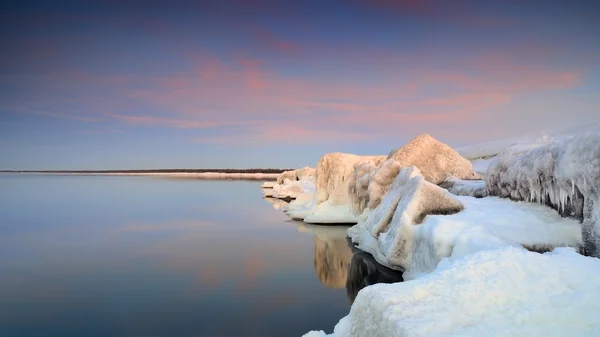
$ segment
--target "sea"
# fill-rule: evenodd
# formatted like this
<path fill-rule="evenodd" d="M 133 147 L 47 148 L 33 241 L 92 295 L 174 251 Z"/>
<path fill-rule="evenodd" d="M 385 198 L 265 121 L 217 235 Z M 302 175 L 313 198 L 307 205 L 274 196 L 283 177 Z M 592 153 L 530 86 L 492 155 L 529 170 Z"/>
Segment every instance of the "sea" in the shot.
<path fill-rule="evenodd" d="M 285 202 L 261 197 L 260 181 L 216 181 L 160 177 L 128 176 L 29 174 L 0 174 L 0 336 L 208 336 L 299 336 L 311 330 L 324 330 L 330 333 L 339 319 L 348 314 L 353 299 L 368 280 L 364 261 L 349 244 L 345 236 L 346 226 L 321 226 L 292 221 L 280 210 Z M 349 279 L 349 271 L 355 269 L 354 279 Z M 352 267 L 354 259 L 361 265 Z"/>

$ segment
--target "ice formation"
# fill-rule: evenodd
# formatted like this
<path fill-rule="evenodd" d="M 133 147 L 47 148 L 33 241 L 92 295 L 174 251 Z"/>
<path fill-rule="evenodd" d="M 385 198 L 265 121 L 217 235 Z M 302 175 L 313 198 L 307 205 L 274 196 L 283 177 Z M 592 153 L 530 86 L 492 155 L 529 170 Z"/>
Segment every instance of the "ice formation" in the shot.
<path fill-rule="evenodd" d="M 439 186 L 447 190 L 451 193 L 455 195 L 464 196 L 470 196 L 478 198 L 488 197 L 488 193 L 486 185 L 484 180 L 466 180 L 450 179 L 439 185 Z"/>
<path fill-rule="evenodd" d="M 394 269 L 404 270 L 406 279 L 412 279 L 420 275 L 432 272 L 442 258 L 455 254 L 467 255 L 480 250 L 505 246 L 524 246 L 530 249 L 542 251 L 561 246 L 579 247 L 581 243 L 581 224 L 575 220 L 561 217 L 556 211 L 541 205 L 491 197 L 481 199 L 465 196 L 454 196 L 438 186 L 427 182 L 415 167 L 403 168 L 378 207 L 372 211 L 355 226 L 348 230 L 348 236 L 363 250 L 372 254 L 379 263 Z"/>
<path fill-rule="evenodd" d="M 314 241 L 314 261 L 315 273 L 324 285 L 331 288 L 344 288 L 347 280 L 348 270 L 352 256 L 352 251 L 347 241 L 345 232 L 348 227 L 342 226 L 321 226 L 305 224 L 298 224 L 298 231 L 312 234 Z"/>
<path fill-rule="evenodd" d="M 486 182 L 488 194 L 517 200 L 523 200 L 543 203 L 556 209 L 564 215 L 577 218 L 583 221 L 583 239 L 586 254 L 600 258 L 600 127 L 594 130 L 581 133 L 574 136 L 563 138 L 532 150 L 521 151 L 509 150 L 499 155 L 489 168 Z"/>
<path fill-rule="evenodd" d="M 349 204 L 348 187 L 350 179 L 354 172 L 354 167 L 363 163 L 370 163 L 374 165 L 378 164 L 381 160 L 385 159 L 385 156 L 362 156 L 344 153 L 327 153 L 319 160 L 316 171 L 316 201 L 318 205 L 328 200 L 331 206 Z"/>
<path fill-rule="evenodd" d="M 362 213 L 366 208 L 375 209 L 388 190 L 401 168 L 412 166 L 416 166 L 427 181 L 437 185 L 450 178 L 465 179 L 480 179 L 479 175 L 473 171 L 472 164 L 447 145 L 426 134 L 421 134 L 402 147 L 391 152 L 388 157 L 376 166 L 365 164 L 356 165 L 353 173 L 348 192 L 351 200 L 352 211 L 356 214 Z"/>
<path fill-rule="evenodd" d="M 341 319 L 330 336 L 341 337 L 369 336 L 373 337 L 418 336 L 436 337 L 443 336 L 600 336 L 600 321 L 597 316 L 600 311 L 600 260 L 582 256 L 568 248 L 560 248 L 550 253 L 540 254 L 530 252 L 521 248 L 505 247 L 481 252 L 459 259 L 448 258 L 433 273 L 413 281 L 390 284 L 379 284 L 367 287 L 360 291 L 348 315 Z M 323 331 L 313 331 L 304 335 L 310 337 L 327 336 Z"/>
<path fill-rule="evenodd" d="M 261 188 L 267 189 L 274 188 L 272 187 L 278 183 L 274 181 L 273 181 L 265 181 L 261 186 Z"/>
<path fill-rule="evenodd" d="M 384 156 L 364 156 L 342 153 L 327 153 L 320 160 L 317 166 L 316 173 L 316 190 L 313 196 L 309 199 L 307 194 L 303 195 L 302 201 L 298 202 L 292 202 L 286 209 L 286 213 L 295 220 L 303 220 L 308 223 L 357 223 L 357 216 L 351 213 L 349 204 L 348 187 L 349 182 L 354 171 L 354 165 L 366 164 L 375 165 L 385 158 Z"/>
<path fill-rule="evenodd" d="M 314 193 L 315 187 L 315 174 L 316 170 L 313 168 L 305 167 L 297 170 L 285 171 L 278 176 L 276 183 L 267 184 L 263 184 L 263 197 L 271 197 L 281 199 L 296 199 L 301 193 Z"/>

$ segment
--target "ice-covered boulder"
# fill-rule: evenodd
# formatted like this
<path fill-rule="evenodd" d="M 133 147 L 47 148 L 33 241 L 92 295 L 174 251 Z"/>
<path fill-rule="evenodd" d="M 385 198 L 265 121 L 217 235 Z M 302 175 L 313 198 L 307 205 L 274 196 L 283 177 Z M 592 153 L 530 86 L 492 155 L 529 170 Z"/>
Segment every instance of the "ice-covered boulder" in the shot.
<path fill-rule="evenodd" d="M 358 164 L 369 164 L 374 166 L 380 162 L 386 156 L 361 156 L 352 154 L 340 153 L 326 153 L 319 161 L 316 170 L 316 190 L 312 200 L 306 200 L 296 203 L 291 203 L 287 209 L 287 213 L 294 219 L 299 220 L 303 220 L 308 223 L 324 224 L 325 223 L 356 223 L 358 218 L 350 212 L 349 198 L 348 193 L 348 185 L 354 172 L 354 166 Z"/>
<path fill-rule="evenodd" d="M 531 150 L 519 151 L 509 150 L 497 156 L 489 168 L 486 178 L 486 184 L 489 194 L 506 198 L 543 203 L 554 208 L 566 216 L 573 217 L 583 221 L 582 233 L 586 253 L 596 257 L 600 257 L 600 127 L 570 137 L 566 137 Z"/>
<path fill-rule="evenodd" d="M 451 178 L 460 179 L 480 179 L 479 175 L 474 171 L 471 163 L 452 148 L 427 134 L 421 134 L 402 147 L 391 152 L 386 159 L 381 162 L 375 167 L 369 167 L 365 165 L 357 165 L 349 187 L 349 193 L 352 209 L 355 214 L 360 214 L 367 208 L 373 209 L 378 205 L 401 168 L 415 166 L 419 169 L 425 180 L 437 185 Z"/>
<path fill-rule="evenodd" d="M 362 156 L 344 153 L 327 153 L 319 160 L 316 171 L 316 197 L 317 205 L 328 200 L 331 206 L 349 204 L 348 187 L 350 179 L 354 171 L 355 164 L 370 163 L 375 165 L 385 158 L 385 156 Z"/>
<path fill-rule="evenodd" d="M 378 207 L 373 210 L 355 226 L 349 229 L 347 233 L 360 249 L 372 254 L 378 262 L 393 269 L 404 270 L 406 279 L 412 279 L 432 271 L 442 259 L 452 254 L 465 256 L 480 250 L 508 246 L 523 246 L 536 251 L 543 251 L 562 246 L 581 247 L 581 224 L 575 220 L 561 217 L 556 211 L 542 205 L 515 202 L 507 199 L 493 198 L 476 198 L 465 196 L 455 196 L 438 186 L 426 181 L 416 167 L 403 168 Z"/>
<path fill-rule="evenodd" d="M 369 286 L 359 292 L 348 315 L 339 321 L 332 334 L 327 335 L 322 331 L 311 331 L 305 337 L 360 337 L 364 336 L 377 337 L 411 336 L 415 337 L 470 336 L 570 336 L 583 337 L 600 335 L 600 321 L 597 316 L 600 311 L 600 259 L 585 257 L 567 248 L 560 248 L 550 253 L 540 254 L 529 252 L 521 248 L 506 247 L 498 249 L 480 252 L 458 260 L 448 259 L 431 274 L 413 281 Z"/>
<path fill-rule="evenodd" d="M 277 177 L 277 184 L 283 184 L 287 178 L 291 181 L 297 181 L 301 180 L 305 178 L 314 179 L 316 172 L 315 168 L 308 167 L 304 167 L 296 170 L 285 171 Z"/>
<path fill-rule="evenodd" d="M 268 185 L 271 188 L 265 188 L 263 183 L 263 196 L 289 200 L 290 199 L 296 199 L 301 193 L 314 193 L 315 187 L 315 176 L 316 170 L 313 168 L 305 167 L 300 169 L 287 171 L 284 172 L 279 175 L 276 182 Z"/>
<path fill-rule="evenodd" d="M 439 186 L 447 190 L 451 193 L 455 195 L 464 196 L 470 196 L 478 198 L 488 197 L 488 193 L 486 185 L 484 180 L 468 180 L 450 179 L 439 185 Z"/>

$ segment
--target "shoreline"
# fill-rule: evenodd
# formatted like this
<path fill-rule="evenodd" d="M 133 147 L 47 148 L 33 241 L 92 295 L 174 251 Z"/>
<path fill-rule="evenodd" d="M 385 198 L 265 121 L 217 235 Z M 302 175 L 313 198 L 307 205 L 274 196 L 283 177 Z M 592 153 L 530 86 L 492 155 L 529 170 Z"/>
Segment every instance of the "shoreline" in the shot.
<path fill-rule="evenodd" d="M 91 176 L 142 176 L 159 177 L 182 178 L 188 178 L 212 180 L 276 180 L 280 173 L 240 172 L 184 172 L 176 171 L 142 172 L 120 171 L 0 171 L 0 174 L 16 174 L 39 175 L 55 175 L 76 176 L 80 175 Z"/>

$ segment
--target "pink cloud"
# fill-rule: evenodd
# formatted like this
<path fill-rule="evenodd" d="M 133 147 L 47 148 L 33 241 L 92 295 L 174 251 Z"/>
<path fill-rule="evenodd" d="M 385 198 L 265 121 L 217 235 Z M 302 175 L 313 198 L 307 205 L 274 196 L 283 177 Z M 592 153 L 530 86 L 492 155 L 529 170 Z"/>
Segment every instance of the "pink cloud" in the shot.
<path fill-rule="evenodd" d="M 170 118 L 159 117 L 145 116 L 138 116 L 126 115 L 110 113 L 105 113 L 106 116 L 114 118 L 122 121 L 129 124 L 135 124 L 158 125 L 176 128 L 189 129 L 198 129 L 211 128 L 217 126 L 218 124 L 211 122 L 207 122 L 196 120 L 190 120 Z"/>
<path fill-rule="evenodd" d="M 428 124 L 431 128 L 443 130 L 443 126 L 468 120 L 485 118 L 485 111 L 504 105 L 520 93 L 543 90 L 561 90 L 582 84 L 582 72 L 558 70 L 520 65 L 503 55 L 478 56 L 464 62 L 472 66 L 467 70 L 458 66 L 455 72 L 437 72 L 427 69 L 416 71 L 408 77 L 382 75 L 379 83 L 373 84 L 325 79 L 313 79 L 282 76 L 259 60 L 238 54 L 234 65 L 224 63 L 217 59 L 204 56 L 197 58 L 196 72 L 153 79 L 159 88 L 155 90 L 139 90 L 129 93 L 132 97 L 156 104 L 183 117 L 175 119 L 121 116 L 124 121 L 142 123 L 153 123 L 182 128 L 199 128 L 225 126 L 243 126 L 245 131 L 227 137 L 200 135 L 194 141 L 226 144 L 253 143 L 291 140 L 311 142 L 334 139 L 362 140 L 375 137 L 377 130 L 390 130 L 401 126 Z M 454 88 L 452 92 L 430 93 L 428 86 L 441 84 Z M 344 132 L 344 126 L 353 126 L 362 132 Z"/>

